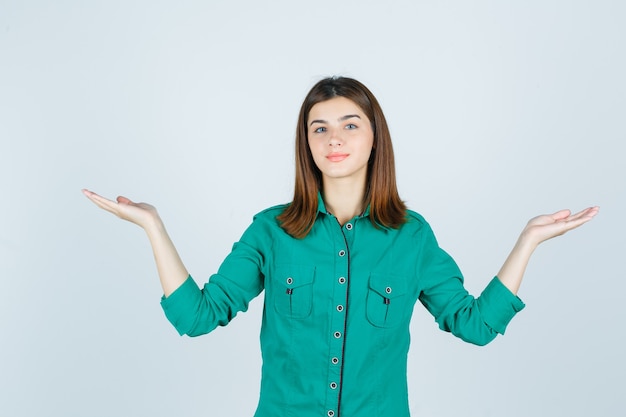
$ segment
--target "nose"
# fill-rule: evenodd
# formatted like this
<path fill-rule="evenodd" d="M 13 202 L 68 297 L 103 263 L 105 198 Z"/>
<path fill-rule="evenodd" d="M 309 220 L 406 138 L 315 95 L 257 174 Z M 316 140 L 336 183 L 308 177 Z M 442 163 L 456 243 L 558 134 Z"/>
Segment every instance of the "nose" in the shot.
<path fill-rule="evenodd" d="M 334 129 L 330 129 L 329 141 L 328 142 L 329 146 L 333 147 L 337 146 L 341 146 L 343 142 L 343 140 L 340 133 L 339 129 L 332 128 Z"/>

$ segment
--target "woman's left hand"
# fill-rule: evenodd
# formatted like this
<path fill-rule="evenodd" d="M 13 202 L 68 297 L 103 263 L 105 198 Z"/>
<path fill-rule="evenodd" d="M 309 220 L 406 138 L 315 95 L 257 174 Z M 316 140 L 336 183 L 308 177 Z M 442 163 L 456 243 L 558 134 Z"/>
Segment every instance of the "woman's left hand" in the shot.
<path fill-rule="evenodd" d="M 591 220 L 599 211 L 599 207 L 595 206 L 585 209 L 575 214 L 571 214 L 571 211 L 567 209 L 559 211 L 555 213 L 547 215 L 540 215 L 530 220 L 523 231 L 522 236 L 530 240 L 535 245 L 554 237 L 562 235 L 567 232 L 578 227 Z"/>
<path fill-rule="evenodd" d="M 498 277 L 501 281 L 512 293 L 516 294 L 522 281 L 523 276 L 531 255 L 539 244 L 544 241 L 563 234 L 582 225 L 592 219 L 599 211 L 599 207 L 590 207 L 572 215 L 570 210 L 562 210 L 552 214 L 538 216 L 530 220 L 524 229 L 517 242 L 507 259 L 498 273 Z"/>

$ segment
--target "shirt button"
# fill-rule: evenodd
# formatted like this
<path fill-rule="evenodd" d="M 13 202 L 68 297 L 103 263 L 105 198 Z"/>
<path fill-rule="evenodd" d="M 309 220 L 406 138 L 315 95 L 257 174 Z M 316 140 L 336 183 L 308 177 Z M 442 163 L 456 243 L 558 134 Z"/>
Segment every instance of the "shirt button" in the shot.
<path fill-rule="evenodd" d="M 347 223 L 345 226 L 346 229 L 348 230 L 352 230 L 353 226 L 351 223 Z"/>
<path fill-rule="evenodd" d="M 345 277 L 340 277 L 338 280 L 340 284 L 344 284 L 346 281 Z"/>
<path fill-rule="evenodd" d="M 290 277 L 286 279 L 286 283 L 290 285 L 293 283 L 293 278 Z"/>
<path fill-rule="evenodd" d="M 327 415 L 329 417 L 334 417 L 335 414 L 333 410 L 328 410 Z"/>
<path fill-rule="evenodd" d="M 341 337 L 341 332 L 337 331 L 334 333 L 334 337 L 338 339 Z"/>
<path fill-rule="evenodd" d="M 334 390 L 335 389 L 337 388 L 337 383 L 335 382 L 331 382 L 330 384 L 330 388 Z"/>
<path fill-rule="evenodd" d="M 390 287 L 386 287 L 385 290 L 386 293 L 389 294 L 392 292 L 392 288 Z"/>
<path fill-rule="evenodd" d="M 341 257 L 345 256 L 346 252 L 345 250 L 340 250 L 338 253 L 339 256 Z"/>
<path fill-rule="evenodd" d="M 332 363 L 336 365 L 337 363 L 338 365 L 339 359 L 337 357 L 333 357 L 331 360 Z"/>
<path fill-rule="evenodd" d="M 344 308 L 343 307 L 342 305 L 338 305 L 336 308 L 338 312 L 342 312 Z"/>

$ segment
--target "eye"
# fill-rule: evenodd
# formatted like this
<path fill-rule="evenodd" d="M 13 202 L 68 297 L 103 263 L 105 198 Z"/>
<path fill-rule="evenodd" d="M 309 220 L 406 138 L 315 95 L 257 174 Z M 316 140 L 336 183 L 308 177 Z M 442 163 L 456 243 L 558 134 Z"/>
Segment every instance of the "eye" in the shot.
<path fill-rule="evenodd" d="M 319 127 L 312 132 L 317 133 L 322 133 L 326 131 L 326 128 L 324 127 Z"/>
<path fill-rule="evenodd" d="M 344 128 L 349 129 L 355 129 L 358 127 L 354 124 L 351 123 L 345 126 L 347 127 Z"/>

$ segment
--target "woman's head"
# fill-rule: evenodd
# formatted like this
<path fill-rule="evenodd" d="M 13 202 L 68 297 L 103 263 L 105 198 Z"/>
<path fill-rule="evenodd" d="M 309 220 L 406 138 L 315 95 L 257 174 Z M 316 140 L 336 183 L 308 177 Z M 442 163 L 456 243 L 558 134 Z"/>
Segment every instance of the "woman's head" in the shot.
<path fill-rule="evenodd" d="M 291 206 L 279 217 L 283 227 L 290 234 L 297 237 L 304 237 L 312 226 L 316 216 L 317 204 L 317 193 L 323 189 L 322 175 L 315 163 L 309 147 L 308 126 L 311 109 L 317 104 L 338 97 L 343 97 L 352 101 L 360 108 L 371 123 L 374 138 L 372 151 L 368 165 L 365 188 L 364 205 L 369 205 L 372 221 L 383 226 L 396 227 L 404 222 L 406 208 L 399 198 L 396 187 L 394 158 L 390 135 L 387 123 L 381 108 L 375 97 L 367 87 L 355 79 L 344 77 L 330 77 L 321 80 L 313 86 L 303 101 L 298 118 L 296 133 L 296 174 L 294 196 Z"/>
<path fill-rule="evenodd" d="M 316 191 L 322 188 L 322 178 L 321 173 L 313 161 L 309 146 L 308 128 L 310 111 L 317 104 L 338 97 L 344 97 L 355 103 L 364 113 L 371 123 L 371 127 L 374 135 L 374 144 L 367 179 L 366 188 L 370 187 L 372 168 L 384 166 L 389 167 L 389 162 L 383 159 L 391 157 L 391 168 L 393 168 L 393 154 L 388 126 L 381 108 L 375 97 L 366 86 L 354 79 L 345 77 L 330 77 L 322 80 L 313 86 L 303 101 L 298 118 L 296 134 L 296 175 L 301 174 L 307 179 L 315 178 Z"/>

